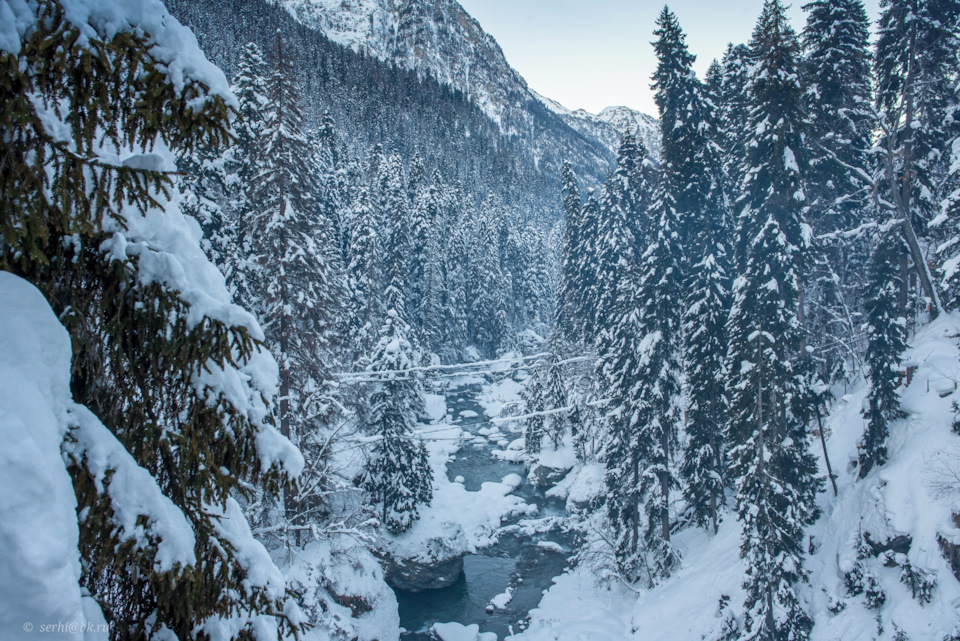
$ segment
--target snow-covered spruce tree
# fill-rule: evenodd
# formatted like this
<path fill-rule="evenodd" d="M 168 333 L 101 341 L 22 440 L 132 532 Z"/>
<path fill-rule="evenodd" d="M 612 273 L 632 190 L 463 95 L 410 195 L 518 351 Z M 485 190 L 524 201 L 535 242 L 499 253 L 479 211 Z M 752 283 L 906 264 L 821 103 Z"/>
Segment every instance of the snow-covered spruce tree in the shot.
<path fill-rule="evenodd" d="M 936 228 L 938 239 L 937 254 L 941 261 L 938 271 L 939 286 L 943 294 L 943 303 L 947 309 L 956 309 L 960 304 L 960 187 L 960 135 L 951 142 L 951 152 L 950 175 L 948 181 L 948 192 L 941 203 L 941 211 L 931 226 Z"/>
<path fill-rule="evenodd" d="M 728 217 L 723 190 L 722 151 L 716 141 L 721 137 L 716 125 L 715 108 L 706 94 L 707 88 L 697 80 L 692 69 L 694 58 L 688 51 L 683 33 L 674 15 L 665 7 L 658 20 L 657 40 L 654 44 L 659 62 L 654 78 L 657 103 L 660 109 L 662 136 L 661 208 L 676 206 L 678 219 L 665 222 L 682 226 L 681 244 L 686 254 L 687 276 L 678 291 L 665 290 L 664 294 L 671 298 L 686 290 L 685 303 L 673 303 L 683 309 L 684 343 L 683 347 L 689 398 L 687 428 L 688 442 L 679 473 L 684 482 L 683 492 L 695 523 L 702 525 L 710 522 L 716 532 L 720 508 L 724 501 L 724 461 L 723 428 L 726 412 L 722 372 L 726 348 L 725 323 L 729 312 Z"/>
<path fill-rule="evenodd" d="M 435 283 L 435 273 L 428 274 L 428 270 L 432 270 L 437 259 L 434 241 L 436 233 L 436 226 L 440 223 L 442 207 L 439 185 L 431 184 L 420 190 L 417 200 L 412 205 L 410 211 L 410 244 L 408 282 L 406 309 L 408 316 L 420 332 L 425 334 L 419 338 L 426 338 L 430 331 L 425 326 L 425 322 L 430 320 L 432 310 L 426 310 L 428 294 Z"/>
<path fill-rule="evenodd" d="M 642 335 L 639 317 L 636 267 L 631 244 L 627 250 L 631 260 L 623 262 L 624 272 L 618 284 L 619 292 L 614 309 L 608 313 L 609 325 L 601 331 L 597 339 L 599 358 L 597 362 L 597 395 L 608 400 L 606 417 L 607 428 L 601 455 L 605 468 L 606 516 L 610 526 L 612 550 L 617 572 L 627 581 L 636 581 L 643 577 L 651 584 L 654 580 L 645 564 L 641 543 L 641 507 L 643 499 L 643 455 L 637 439 L 641 419 L 638 410 L 642 402 L 639 380 Z"/>
<path fill-rule="evenodd" d="M 741 198 L 737 201 L 741 273 L 734 284 L 732 309 L 728 325 L 729 347 L 727 362 L 730 415 L 727 434 L 731 476 L 737 490 L 737 516 L 742 525 L 741 554 L 747 565 L 745 619 L 741 639 L 805 639 L 812 625 L 797 596 L 795 585 L 807 577 L 803 567 L 804 531 L 818 515 L 814 497 L 822 482 L 816 476 L 817 463 L 809 453 L 806 427 L 794 413 L 794 397 L 804 394 L 793 363 L 801 346 L 802 330 L 798 311 L 808 237 L 802 215 L 805 202 L 801 171 L 807 166 L 803 148 L 804 102 L 798 78 L 799 46 L 779 0 L 767 0 L 750 43 L 757 66 L 750 83 L 750 140 Z"/>
<path fill-rule="evenodd" d="M 865 304 L 867 337 L 868 341 L 866 358 L 870 383 L 869 405 L 864 411 L 867 427 L 859 449 L 860 478 L 864 478 L 875 465 L 882 465 L 887 459 L 886 443 L 889 422 L 905 416 L 896 390 L 901 357 L 907 346 L 906 321 L 899 306 L 900 274 L 900 258 L 906 249 L 896 227 L 883 233 L 869 264 L 867 285 L 869 294 Z"/>
<path fill-rule="evenodd" d="M 811 285 L 808 289 L 806 326 L 820 374 L 826 380 L 834 381 L 849 374 L 849 363 L 860 356 L 856 348 L 858 296 L 863 290 L 863 278 L 869 250 L 866 235 L 835 233 L 856 229 L 872 213 L 871 134 L 873 125 L 870 57 L 868 47 L 869 25 L 865 10 L 859 0 L 816 0 L 804 6 L 808 14 L 802 42 L 806 55 L 802 70 L 810 114 L 810 167 L 807 175 L 808 219 L 818 239 L 811 264 Z"/>
<path fill-rule="evenodd" d="M 418 358 L 409 340 L 409 326 L 395 310 L 388 310 L 386 319 L 380 331 L 380 340 L 372 352 L 367 370 L 378 377 L 377 389 L 370 398 L 371 410 L 367 431 L 377 438 L 372 445 L 360 484 L 370 495 L 381 523 L 391 534 L 399 534 L 409 529 L 419 517 L 420 506 L 432 500 L 432 474 L 424 444 L 414 433 L 416 418 L 423 413 L 423 401 L 416 373 L 409 370 L 416 366 Z"/>
<path fill-rule="evenodd" d="M 546 334 L 548 329 L 554 324 L 554 293 L 556 289 L 551 276 L 549 263 L 552 259 L 547 244 L 547 238 L 531 223 L 526 223 L 519 232 L 521 243 L 518 251 L 526 258 L 515 289 L 519 299 L 515 301 L 517 307 L 515 328 L 519 330 L 532 329 L 541 334 Z"/>
<path fill-rule="evenodd" d="M 649 190 L 642 168 L 645 150 L 633 135 L 628 133 L 623 136 L 618 153 L 616 168 L 605 184 L 601 193 L 596 238 L 592 241 L 595 248 L 594 262 L 590 267 L 588 288 L 585 292 L 585 309 L 592 315 L 594 328 L 600 332 L 611 326 L 610 315 L 615 306 L 619 291 L 619 282 L 627 271 L 621 261 L 631 264 L 636 258 L 636 253 L 647 238 L 649 231 L 641 220 L 645 214 L 644 209 L 649 199 Z"/>
<path fill-rule="evenodd" d="M 249 202 L 253 205 L 241 245 L 249 248 L 249 256 L 238 256 L 238 270 L 249 284 L 251 299 L 244 302 L 254 309 L 264 325 L 271 348 L 280 366 L 280 397 L 279 420 L 282 433 L 297 442 L 308 432 L 316 430 L 331 408 L 327 363 L 333 338 L 330 327 L 339 313 L 342 296 L 342 275 L 331 270 L 327 245 L 334 242 L 324 219 L 319 216 L 315 201 L 316 183 L 308 161 L 312 149 L 302 129 L 303 120 L 298 87 L 282 35 L 278 32 L 274 71 L 267 85 L 267 102 L 264 108 L 265 123 L 254 159 L 256 175 L 247 188 Z M 288 512 L 293 513 L 293 506 L 287 505 Z"/>
<path fill-rule="evenodd" d="M 227 253 L 232 251 L 231 242 L 232 235 L 229 214 L 224 209 L 228 197 L 229 185 L 235 178 L 229 174 L 229 156 L 232 149 L 226 151 L 221 148 L 197 148 L 193 152 L 181 154 L 177 160 L 177 167 L 180 173 L 178 184 L 182 197 L 180 209 L 199 223 L 203 232 L 202 246 L 207 257 L 223 272 L 226 266 Z"/>
<path fill-rule="evenodd" d="M 881 136 L 878 146 L 880 150 L 879 187 L 901 221 L 901 229 L 925 295 L 929 299 L 931 316 L 935 317 L 942 308 L 916 230 L 923 228 L 934 218 L 942 197 L 941 191 L 950 158 L 944 145 L 953 137 L 948 128 L 947 110 L 954 94 L 960 6 L 951 1 L 923 0 L 883 0 L 879 23 L 874 68 L 879 125 Z"/>
<path fill-rule="evenodd" d="M 704 84 L 705 94 L 707 98 L 712 104 L 713 109 L 715 113 L 715 117 L 719 120 L 719 113 L 723 83 L 723 66 L 719 59 L 714 58 L 706 72 L 704 78 Z"/>
<path fill-rule="evenodd" d="M 162 44 L 190 42 L 159 6 L 155 14 L 127 12 L 122 2 L 65 12 L 60 1 L 43 0 L 23 5 L 18 17 L 19 41 L 0 44 L 0 131 L 5 159 L 0 168 L 0 268 L 24 276 L 42 290 L 72 338 L 71 392 L 75 401 L 90 408 L 140 468 L 137 486 L 148 480 L 164 494 L 171 510 L 161 520 L 145 505 L 121 500 L 144 489 L 128 485 L 114 492 L 114 470 L 123 460 L 85 441 L 79 424 L 68 433 L 62 449 L 76 491 L 81 583 L 104 612 L 113 639 L 194 638 L 216 632 L 226 638 L 277 639 L 300 626 L 273 565 L 256 567 L 259 552 L 233 496 L 255 488 L 276 494 L 303 460 L 270 426 L 262 395 L 269 394 L 269 359 L 261 350 L 259 328 L 243 311 L 206 290 L 214 270 L 189 244 L 188 225 L 171 201 L 172 175 L 164 170 L 164 158 L 226 143 L 230 139 L 227 82 L 194 46 L 185 52 Z M 182 520 L 190 535 L 183 550 L 156 530 Z M 128 160 L 117 165 L 118 152 Z M 190 69 L 179 76 L 171 69 Z"/>
<path fill-rule="evenodd" d="M 542 367 L 534 374 L 524 392 L 526 412 L 529 416 L 525 419 L 523 432 L 524 440 L 524 448 L 527 453 L 534 454 L 541 452 L 546 431 L 547 418 L 543 412 L 547 408 L 546 393 L 546 382 Z"/>
<path fill-rule="evenodd" d="M 527 452 L 535 453 L 540 451 L 544 437 L 549 437 L 553 449 L 558 449 L 568 429 L 569 421 L 569 413 L 563 367 L 560 363 L 563 357 L 563 341 L 555 331 L 546 345 L 546 356 L 537 362 L 537 367 L 526 396 L 528 418 L 525 425 L 525 447 Z"/>
<path fill-rule="evenodd" d="M 323 224 L 319 231 L 328 239 L 322 244 L 329 263 L 334 271 L 344 272 L 350 260 L 349 248 L 351 227 L 347 218 L 350 211 L 350 197 L 353 192 L 350 173 L 351 165 L 345 161 L 346 154 L 331 116 L 326 112 L 322 117 L 319 127 L 307 135 L 311 150 L 309 165 L 315 179 L 315 190 L 314 195 L 319 219 Z M 378 233 L 382 247 L 383 236 Z"/>
<path fill-rule="evenodd" d="M 601 213 L 599 205 L 593 192 L 589 192 L 582 206 L 580 232 L 575 252 L 576 265 L 572 290 L 575 303 L 577 340 L 589 346 L 595 345 L 599 330 L 596 323 L 596 306 L 598 290 L 597 277 L 599 266 L 598 252 L 599 248 Z"/>
<path fill-rule="evenodd" d="M 470 245 L 469 234 L 465 217 L 458 216 L 452 225 L 450 238 L 443 252 L 443 258 L 445 262 L 444 271 L 446 279 L 446 297 L 444 329 L 444 342 L 452 362 L 459 362 L 460 354 L 467 345 L 468 327 L 468 300 L 467 293 L 469 266 L 469 249 Z"/>
<path fill-rule="evenodd" d="M 655 236 L 640 260 L 638 271 L 639 279 L 635 303 L 639 306 L 639 337 L 636 378 L 640 397 L 635 413 L 637 418 L 635 446 L 640 448 L 644 463 L 642 487 L 645 505 L 647 528 L 645 535 L 648 568 L 656 576 L 668 576 L 678 561 L 677 555 L 670 545 L 670 493 L 677 486 L 676 473 L 672 467 L 681 419 L 680 401 L 681 387 L 681 310 L 683 303 L 682 252 L 677 208 L 670 189 L 673 183 L 661 180 L 656 198 L 650 210 Z"/>
<path fill-rule="evenodd" d="M 239 107 L 234 129 L 238 143 L 226 152 L 228 180 L 227 190 L 228 223 L 226 233 L 226 248 L 224 264 L 224 273 L 237 301 L 252 301 L 255 296 L 250 290 L 251 285 L 246 279 L 250 272 L 244 266 L 251 249 L 247 243 L 250 237 L 249 228 L 252 206 L 249 196 L 249 187 L 255 179 L 257 170 L 254 160 L 258 143 L 264 127 L 264 108 L 267 102 L 267 75 L 269 71 L 259 47 L 254 43 L 248 43 L 240 57 L 237 70 L 231 88 L 237 97 Z"/>
<path fill-rule="evenodd" d="M 372 348 L 378 332 L 377 325 L 383 317 L 381 294 L 383 287 L 380 242 L 376 229 L 375 215 L 370 200 L 369 192 L 365 189 L 361 189 L 354 204 L 350 248 L 351 261 L 347 269 L 347 287 L 350 297 L 350 313 L 349 336 L 358 354 L 367 354 Z"/>
<path fill-rule="evenodd" d="M 606 470 L 607 514 L 613 534 L 617 572 L 632 582 L 644 576 L 650 584 L 656 579 L 647 564 L 641 539 L 642 531 L 641 507 L 648 489 L 645 469 L 650 443 L 641 439 L 640 432 L 649 428 L 643 423 L 652 417 L 646 404 L 643 374 L 653 366 L 644 367 L 643 361 L 648 357 L 643 342 L 647 337 L 641 318 L 642 313 L 637 251 L 638 246 L 631 218 L 647 213 L 636 209 L 641 204 L 641 195 L 635 191 L 639 148 L 631 135 L 623 138 L 618 167 L 605 186 L 599 207 L 597 231 L 598 235 L 593 241 L 598 261 L 590 267 L 595 270 L 591 277 L 593 288 L 588 296 L 597 332 L 598 370 L 597 374 L 598 394 L 609 399 L 607 419 L 609 431 L 603 454 Z"/>
<path fill-rule="evenodd" d="M 507 339 L 508 323 L 505 294 L 508 276 L 501 271 L 499 256 L 499 228 L 492 224 L 488 212 L 496 212 L 498 205 L 488 196 L 478 213 L 474 224 L 474 235 L 471 252 L 469 283 L 469 307 L 468 324 L 470 341 L 485 355 L 494 356 Z"/>
<path fill-rule="evenodd" d="M 562 243 L 560 254 L 560 270 L 556 304 L 557 308 L 556 327 L 567 341 L 583 341 L 583 307 L 582 300 L 583 284 L 580 279 L 587 261 L 585 256 L 581 255 L 582 221 L 583 204 L 580 197 L 575 175 L 571 165 L 565 162 L 561 171 L 561 192 L 563 201 L 564 221 Z"/>
<path fill-rule="evenodd" d="M 748 135 L 747 125 L 748 121 L 748 100 L 747 91 L 749 82 L 751 59 L 750 49 L 745 45 L 729 45 L 722 59 L 723 77 L 720 97 L 718 126 L 721 132 L 721 145 L 724 151 L 724 169 L 728 184 L 737 190 L 741 184 L 743 176 L 743 163 L 747 155 L 746 146 Z"/>
<path fill-rule="evenodd" d="M 389 220 L 387 226 L 389 233 L 384 249 L 384 305 L 386 309 L 395 309 L 400 316 L 405 318 L 410 266 L 411 233 L 402 162 L 398 156 L 390 156 L 385 170 L 386 178 L 384 182 L 386 191 L 382 196 Z"/>
<path fill-rule="evenodd" d="M 868 45 L 869 23 L 862 2 L 858 0 L 814 0 L 803 6 L 808 15 L 801 42 L 806 56 L 802 67 L 804 86 L 807 93 L 810 122 L 810 165 L 807 175 L 810 186 L 807 195 L 810 200 L 809 222 L 817 234 L 852 229 L 861 223 L 869 194 L 869 163 L 867 155 L 871 148 L 871 71 Z"/>

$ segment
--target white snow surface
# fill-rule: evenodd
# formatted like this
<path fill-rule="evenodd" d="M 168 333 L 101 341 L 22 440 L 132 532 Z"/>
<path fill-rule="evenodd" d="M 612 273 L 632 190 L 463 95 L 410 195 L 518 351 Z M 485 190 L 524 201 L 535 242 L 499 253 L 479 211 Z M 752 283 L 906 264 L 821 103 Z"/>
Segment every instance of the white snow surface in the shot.
<path fill-rule="evenodd" d="M 385 584 L 382 568 L 363 540 L 348 535 L 336 536 L 313 541 L 301 549 L 294 549 L 288 563 L 284 567 L 284 573 L 290 586 L 303 596 L 301 601 L 304 607 L 314 612 L 323 611 L 318 617 L 320 624 L 300 636 L 305 641 L 328 641 L 331 637 L 355 639 L 359 641 L 398 641 L 400 624 L 395 593 Z M 354 617 L 349 607 L 329 598 L 320 602 L 318 592 L 351 597 L 360 597 L 371 607 L 369 611 Z M 286 550 L 279 550 L 278 555 L 286 555 Z"/>
<path fill-rule="evenodd" d="M 52 624 L 76 625 L 95 624 L 86 634 L 88 639 L 107 638 L 94 626 L 103 621 L 99 606 L 81 592 L 76 501 L 73 484 L 65 466 L 72 460 L 86 460 L 87 468 L 100 488 L 107 470 L 115 470 L 108 491 L 121 537 L 145 544 L 148 536 L 159 538 L 155 565 L 161 571 L 195 562 L 193 530 L 180 510 L 163 494 L 153 479 L 89 410 L 73 402 L 69 387 L 71 355 L 71 340 L 42 295 L 33 285 L 11 274 L 0 271 L 0 396 L 0 511 L 0 636 L 5 639 L 29 636 L 28 623 L 36 627 Z M 78 634 L 60 630 L 43 633 L 45 638 L 77 639 Z M 146 517 L 144 526 L 136 523 L 140 516 Z"/>
<path fill-rule="evenodd" d="M 420 561 L 440 560 L 488 546 L 496 541 L 498 529 L 505 518 L 514 514 L 533 514 L 538 507 L 526 504 L 524 500 L 511 494 L 516 487 L 515 480 L 509 475 L 501 482 L 483 482 L 479 491 L 468 491 L 463 484 L 448 479 L 446 465 L 450 457 L 458 451 L 461 439 L 467 433 L 454 425 L 447 429 L 437 426 L 428 426 L 425 437 L 430 463 L 434 472 L 434 494 L 430 505 L 421 508 L 421 517 L 410 530 L 389 540 L 389 550 L 395 557 Z"/>
<path fill-rule="evenodd" d="M 823 515 L 809 530 L 815 551 L 804 562 L 810 573 L 810 584 L 799 588 L 800 597 L 815 621 L 810 641 L 892 641 L 900 629 L 911 639 L 939 640 L 956 632 L 960 614 L 960 584 L 941 552 L 938 537 L 960 544 L 960 530 L 953 515 L 960 512 L 960 484 L 954 475 L 960 468 L 960 438 L 951 432 L 951 402 L 959 397 L 953 385 L 960 376 L 960 356 L 957 345 L 960 314 L 951 313 L 920 329 L 910 342 L 905 361 L 919 365 L 911 385 L 902 391 L 902 405 L 910 416 L 891 425 L 888 462 L 858 481 L 857 446 L 865 426 L 860 413 L 869 388 L 861 381 L 835 403 L 825 424 L 828 450 L 840 490 L 836 499 L 829 487 L 818 496 Z M 510 638 L 516 641 L 610 641 L 664 639 L 687 641 L 717 638 L 722 621 L 719 603 L 722 595 L 729 597 L 730 612 L 742 616 L 744 564 L 739 555 L 740 527 L 733 512 L 727 511 L 716 536 L 699 529 L 685 529 L 672 541 L 683 557 L 680 569 L 654 589 L 627 588 L 613 581 L 600 581 L 586 563 L 557 578 L 533 612 L 528 629 Z M 937 580 L 931 602 L 923 606 L 900 580 L 901 568 L 884 566 L 883 559 L 871 555 L 861 561 L 862 568 L 875 576 L 888 597 L 878 610 L 868 609 L 863 596 L 848 596 L 842 578 L 856 560 L 856 544 L 859 531 L 870 533 L 872 540 L 882 542 L 906 533 L 913 538 L 908 556 L 898 558 Z M 825 477 L 826 472 L 818 439 L 811 442 Z M 594 485 L 603 478 L 594 469 L 585 485 Z M 565 478 L 559 486 L 569 491 Z"/>
<path fill-rule="evenodd" d="M 505 609 L 506 607 L 512 600 L 515 588 L 511 587 L 507 587 L 507 589 L 502 593 L 496 595 L 491 599 L 490 604 L 493 608 L 500 610 Z"/>
<path fill-rule="evenodd" d="M 496 633 L 480 633 L 478 624 L 465 625 L 453 622 L 455 623 L 437 623 L 432 626 L 432 631 L 443 641 L 497 641 Z"/>
<path fill-rule="evenodd" d="M 82 595 L 80 584 L 79 532 L 74 489 L 59 448 L 69 428 L 68 411 L 73 408 L 69 385 L 71 347 L 68 335 L 39 291 L 21 278 L 0 271 L 0 438 L 4 446 L 0 450 L 0 634 L 4 639 L 29 637 L 24 624 L 40 625 L 63 622 L 82 624 L 103 620 L 97 605 Z M 52 632 L 44 638 L 63 639 L 77 637 L 66 632 Z"/>
<path fill-rule="evenodd" d="M 478 403 L 484 408 L 484 413 L 487 418 L 499 418 L 505 408 L 517 408 L 523 402 L 520 393 L 524 387 L 523 383 L 518 382 L 509 377 L 485 387 L 477 399 Z"/>

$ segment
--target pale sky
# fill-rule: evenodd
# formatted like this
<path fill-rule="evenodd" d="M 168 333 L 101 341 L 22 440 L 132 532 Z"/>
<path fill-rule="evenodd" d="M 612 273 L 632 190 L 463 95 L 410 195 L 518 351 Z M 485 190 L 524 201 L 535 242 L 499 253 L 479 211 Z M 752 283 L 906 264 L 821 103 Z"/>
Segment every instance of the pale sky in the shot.
<path fill-rule="evenodd" d="M 527 81 L 531 88 L 571 109 L 583 108 L 595 113 L 610 105 L 625 105 L 656 116 L 657 110 L 649 85 L 656 61 L 651 44 L 656 18 L 665 3 L 651 0 L 459 0 L 461 5 L 498 41 L 508 61 Z M 678 18 L 692 53 L 698 56 L 694 68 L 702 78 L 711 61 L 722 56 L 728 42 L 747 43 L 763 6 L 763 0 L 673 0 L 667 3 Z M 794 1 L 788 12 L 799 34 L 805 22 L 802 1 Z M 863 0 L 870 19 L 877 20 L 879 0 Z"/>

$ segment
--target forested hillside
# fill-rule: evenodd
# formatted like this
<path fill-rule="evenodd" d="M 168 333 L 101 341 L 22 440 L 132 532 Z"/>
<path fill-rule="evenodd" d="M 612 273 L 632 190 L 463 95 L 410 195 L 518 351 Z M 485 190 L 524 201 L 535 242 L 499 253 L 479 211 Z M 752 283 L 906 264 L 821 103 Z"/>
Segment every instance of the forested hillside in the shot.
<path fill-rule="evenodd" d="M 417 153 L 424 158 L 428 173 L 440 167 L 448 181 L 456 182 L 480 202 L 489 191 L 503 198 L 506 205 L 551 220 L 558 214 L 556 195 L 560 166 L 564 160 L 575 160 L 582 179 L 593 185 L 601 181 L 613 156 L 605 145 L 570 128 L 558 116 L 528 95 L 515 92 L 503 96 L 505 115 L 497 122 L 460 91 L 427 74 L 359 54 L 327 39 L 321 32 L 296 22 L 284 8 L 263 0 L 240 3 L 209 0 L 194 2 L 175 0 L 167 4 L 172 13 L 195 31 L 208 57 L 232 77 L 236 67 L 238 52 L 249 42 L 257 43 L 265 53 L 271 51 L 278 28 L 290 42 L 292 68 L 303 88 L 308 125 L 317 126 L 323 114 L 329 112 L 347 144 L 358 158 L 374 144 L 408 159 Z"/>

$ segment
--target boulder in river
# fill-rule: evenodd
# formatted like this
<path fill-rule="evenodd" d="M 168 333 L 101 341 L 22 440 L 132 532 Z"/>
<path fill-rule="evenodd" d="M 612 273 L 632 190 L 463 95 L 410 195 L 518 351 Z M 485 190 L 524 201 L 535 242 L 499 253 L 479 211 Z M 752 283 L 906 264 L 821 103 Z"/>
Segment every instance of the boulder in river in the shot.
<path fill-rule="evenodd" d="M 381 553 L 384 563 L 385 581 L 395 589 L 413 593 L 448 587 L 456 583 L 463 574 L 463 559 L 469 547 L 463 530 L 459 524 L 447 521 L 430 536 L 410 547 L 396 540 Z"/>
<path fill-rule="evenodd" d="M 448 587 L 456 583 L 463 574 L 463 554 L 450 559 L 428 563 L 415 560 L 403 559 L 398 560 L 388 559 L 385 568 L 385 578 L 387 583 L 395 589 L 410 592 L 420 592 Z"/>
<path fill-rule="evenodd" d="M 548 466 L 541 463 L 534 466 L 528 476 L 528 481 L 535 487 L 544 487 L 556 485 L 561 480 L 562 480 L 570 468 L 561 468 Z"/>

